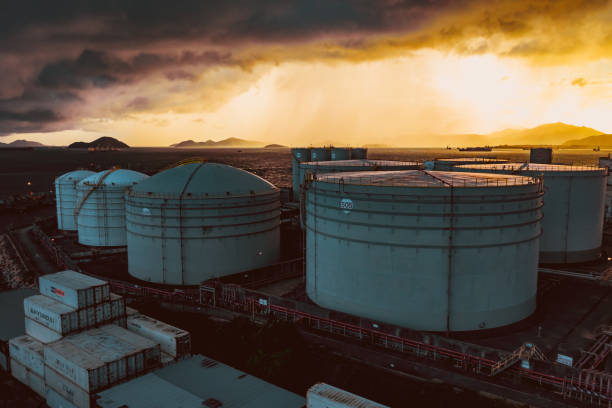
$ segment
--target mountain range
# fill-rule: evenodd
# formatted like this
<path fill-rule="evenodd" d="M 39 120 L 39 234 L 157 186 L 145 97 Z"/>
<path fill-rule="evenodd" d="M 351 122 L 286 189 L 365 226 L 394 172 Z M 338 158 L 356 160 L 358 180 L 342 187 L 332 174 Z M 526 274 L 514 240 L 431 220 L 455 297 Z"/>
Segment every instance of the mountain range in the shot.
<path fill-rule="evenodd" d="M 40 147 L 44 146 L 44 145 L 38 142 L 23 140 L 16 140 L 12 142 L 7 144 L 5 143 L 1 143 L 0 141 L 0 147 L 16 147 L 20 148 L 25 147 Z"/>
<path fill-rule="evenodd" d="M 218 141 L 208 140 L 204 142 L 197 142 L 192 140 L 188 140 L 178 143 L 171 145 L 171 147 L 182 148 L 194 148 L 217 147 L 264 147 L 266 143 L 257 141 L 253 141 L 232 137 Z"/>

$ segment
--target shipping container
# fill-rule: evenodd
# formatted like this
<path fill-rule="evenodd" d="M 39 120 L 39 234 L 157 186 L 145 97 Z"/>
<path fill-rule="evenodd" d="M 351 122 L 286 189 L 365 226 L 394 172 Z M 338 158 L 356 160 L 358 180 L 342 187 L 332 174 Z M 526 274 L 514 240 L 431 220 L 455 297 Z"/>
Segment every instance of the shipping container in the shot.
<path fill-rule="evenodd" d="M 182 357 L 191 353 L 191 346 L 190 333 L 184 330 L 175 327 L 160 321 L 144 315 L 136 315 L 127 318 L 127 328 L 130 330 L 159 344 L 162 351 L 175 357 Z"/>
<path fill-rule="evenodd" d="M 109 300 L 110 296 L 110 289 L 108 283 L 73 271 L 70 270 L 42 276 L 39 279 L 39 288 L 42 295 L 49 297 L 67 305 L 77 308 L 82 308 Z M 95 297 L 97 292 L 98 298 Z"/>
<path fill-rule="evenodd" d="M 111 321 L 111 302 L 109 301 L 98 304 L 94 306 L 95 314 L 95 319 L 96 325 Z"/>
<path fill-rule="evenodd" d="M 86 391 L 79 387 L 79 386 L 48 366 L 46 366 L 45 375 L 47 387 L 52 389 L 67 401 L 78 408 L 88 408 L 92 406 L 91 401 L 91 395 Z"/>
<path fill-rule="evenodd" d="M 111 293 L 110 298 L 111 314 L 111 318 L 114 319 L 124 316 L 126 314 L 126 310 L 125 299 L 121 296 Z"/>
<path fill-rule="evenodd" d="M 50 387 L 48 385 L 46 388 L 46 401 L 47 405 L 51 408 L 80 408 L 75 405 L 62 396 Z M 90 407 L 85 407 L 88 408 Z"/>
<path fill-rule="evenodd" d="M 49 367 L 76 384 L 86 391 L 91 392 L 102 388 L 108 385 L 108 376 L 106 364 L 96 355 L 101 353 L 92 354 L 72 344 L 64 339 L 64 340 L 48 345 L 44 349 L 45 364 Z"/>
<path fill-rule="evenodd" d="M 47 327 L 37 322 L 26 317 L 24 320 L 25 326 L 25 330 L 26 334 L 43 343 L 44 344 L 55 342 L 61 339 L 62 335 Z"/>
<path fill-rule="evenodd" d="M 25 316 L 60 334 L 64 335 L 79 330 L 79 316 L 76 308 L 68 306 L 51 298 L 40 295 L 36 295 L 24 299 L 24 308 Z"/>
<path fill-rule="evenodd" d="M 31 336 L 25 335 L 9 340 L 9 346 L 10 358 L 17 361 L 36 374 L 44 378 L 44 359 L 43 344 Z"/>
<path fill-rule="evenodd" d="M 137 349 L 143 351 L 143 370 L 148 370 L 159 366 L 161 358 L 161 349 L 159 343 L 153 340 L 144 337 L 125 329 L 115 325 L 110 325 L 99 328 L 110 336 L 115 336 L 123 341 L 132 345 Z M 137 373 L 141 372 L 140 366 L 137 366 Z"/>
<path fill-rule="evenodd" d="M 383 405 L 343 390 L 324 383 L 317 383 L 310 388 L 307 393 L 307 408 L 390 408 Z"/>
<path fill-rule="evenodd" d="M 22 364 L 15 360 L 11 360 L 11 372 L 12 376 L 25 385 L 33 391 L 45 399 L 45 382 L 44 378 L 40 376 L 28 369 Z"/>
<path fill-rule="evenodd" d="M 115 336 L 108 335 L 98 329 L 94 329 L 66 338 L 66 341 L 79 348 L 89 353 L 93 354 L 106 365 L 108 376 L 108 383 L 113 384 L 127 377 L 129 372 L 130 356 L 135 354 L 142 353 L 130 344 L 126 344 Z M 138 373 L 138 367 L 133 371 Z"/>

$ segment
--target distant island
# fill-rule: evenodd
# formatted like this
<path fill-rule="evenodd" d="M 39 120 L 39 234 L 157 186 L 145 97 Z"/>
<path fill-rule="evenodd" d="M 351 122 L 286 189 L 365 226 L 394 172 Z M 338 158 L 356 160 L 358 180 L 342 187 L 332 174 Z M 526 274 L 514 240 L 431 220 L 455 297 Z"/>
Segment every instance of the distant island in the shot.
<path fill-rule="evenodd" d="M 0 143 L 0 148 L 15 148 L 38 147 L 42 147 L 46 146 L 41 143 L 32 141 L 24 140 L 16 140 L 12 142 L 7 144 L 5 143 Z"/>
<path fill-rule="evenodd" d="M 263 148 L 286 148 L 288 147 L 283 145 L 277 144 L 270 144 L 268 145 L 267 145 Z"/>
<path fill-rule="evenodd" d="M 74 142 L 67 147 L 70 149 L 87 149 L 93 151 L 109 151 L 129 148 L 128 145 L 112 137 L 104 136 L 88 143 L 86 142 Z"/>
<path fill-rule="evenodd" d="M 208 140 L 204 142 L 197 142 L 192 140 L 188 140 L 178 143 L 171 145 L 171 147 L 180 148 L 197 148 L 220 147 L 242 147 L 247 148 L 264 147 L 265 143 L 257 141 L 253 141 L 232 137 L 218 141 Z"/>

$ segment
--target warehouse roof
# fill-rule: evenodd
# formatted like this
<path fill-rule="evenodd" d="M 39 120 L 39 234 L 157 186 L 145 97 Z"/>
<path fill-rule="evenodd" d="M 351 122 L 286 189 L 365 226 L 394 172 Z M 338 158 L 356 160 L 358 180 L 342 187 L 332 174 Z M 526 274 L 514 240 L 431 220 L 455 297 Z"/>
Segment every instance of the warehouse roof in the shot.
<path fill-rule="evenodd" d="M 237 408 L 268 408 L 272 407 L 295 408 L 305 408 L 305 398 L 201 355 L 197 355 L 99 393 L 98 406 L 105 408 L 117 408 L 127 406 L 131 408 L 169 407 L 196 408 L 208 407 Z"/>

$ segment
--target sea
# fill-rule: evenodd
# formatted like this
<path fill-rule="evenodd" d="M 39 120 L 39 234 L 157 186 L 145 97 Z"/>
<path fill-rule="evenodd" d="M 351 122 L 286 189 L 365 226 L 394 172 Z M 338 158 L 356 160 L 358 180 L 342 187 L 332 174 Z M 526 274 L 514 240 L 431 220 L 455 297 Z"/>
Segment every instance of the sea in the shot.
<path fill-rule="evenodd" d="M 185 159 L 197 157 L 213 162 L 228 164 L 255 173 L 279 187 L 289 187 L 291 183 L 291 150 L 287 148 L 264 149 L 234 148 L 187 149 L 167 148 L 133 148 L 111 152 L 90 152 L 86 150 L 61 148 L 36 148 L 31 150 L 20 150 L 0 149 L 0 199 L 15 195 L 53 191 L 53 182 L 56 177 L 66 172 L 77 169 L 89 169 L 95 171 L 100 171 L 116 166 L 143 172 L 151 175 Z M 523 162 L 529 160 L 529 150 L 515 149 L 494 149 L 490 152 L 461 152 L 455 149 L 433 148 L 369 148 L 368 158 L 386 160 L 423 161 L 438 158 L 471 157 L 490 157 Z M 597 165 L 599 157 L 608 157 L 612 150 L 595 151 L 587 149 L 555 149 L 553 153 L 553 162 L 558 163 L 581 165 Z"/>

